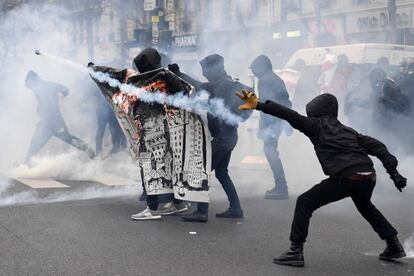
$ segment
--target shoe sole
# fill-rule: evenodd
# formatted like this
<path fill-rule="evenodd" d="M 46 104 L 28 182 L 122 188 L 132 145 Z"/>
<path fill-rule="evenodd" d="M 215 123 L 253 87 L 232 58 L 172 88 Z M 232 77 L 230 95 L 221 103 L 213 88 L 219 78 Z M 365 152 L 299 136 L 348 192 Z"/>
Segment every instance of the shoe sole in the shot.
<path fill-rule="evenodd" d="M 137 220 L 141 221 L 148 220 L 159 220 L 163 217 L 161 216 L 153 216 L 153 217 L 137 218 L 135 218 L 131 217 L 132 220 Z"/>
<path fill-rule="evenodd" d="M 165 212 L 167 213 L 160 212 L 161 216 L 166 216 L 178 214 L 182 213 L 190 209 L 187 207 L 185 208 L 171 212 Z"/>
<path fill-rule="evenodd" d="M 387 257 L 383 256 L 379 256 L 380 261 L 381 260 L 388 261 L 393 261 L 393 260 L 402 258 L 407 256 L 405 252 L 400 252 L 402 253 L 395 254 L 391 256 Z"/>
<path fill-rule="evenodd" d="M 302 261 L 293 261 L 285 262 L 281 261 L 273 260 L 273 263 L 280 265 L 290 266 L 297 267 L 304 267 L 304 262 Z"/>

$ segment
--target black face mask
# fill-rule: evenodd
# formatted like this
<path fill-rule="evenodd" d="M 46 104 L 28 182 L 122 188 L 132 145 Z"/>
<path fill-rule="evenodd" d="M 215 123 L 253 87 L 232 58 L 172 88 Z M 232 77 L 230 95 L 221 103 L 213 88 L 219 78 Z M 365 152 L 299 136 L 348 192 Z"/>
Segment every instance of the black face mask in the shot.
<path fill-rule="evenodd" d="M 203 67 L 202 70 L 203 76 L 207 78 L 207 80 L 212 81 L 210 82 L 216 81 L 226 76 L 226 72 L 223 70 L 225 69 L 220 66 L 215 66 L 211 67 Z"/>

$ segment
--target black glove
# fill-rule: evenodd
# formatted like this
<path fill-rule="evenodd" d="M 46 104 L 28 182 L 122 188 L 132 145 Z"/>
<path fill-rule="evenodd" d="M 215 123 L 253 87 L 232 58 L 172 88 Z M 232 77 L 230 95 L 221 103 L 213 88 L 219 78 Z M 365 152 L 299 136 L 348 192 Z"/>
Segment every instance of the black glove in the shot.
<path fill-rule="evenodd" d="M 88 67 L 92 67 L 96 65 L 92 62 L 89 62 L 87 66 Z"/>
<path fill-rule="evenodd" d="M 176 74 L 180 72 L 180 68 L 179 68 L 178 64 L 174 63 L 173 64 L 169 64 L 168 67 L 168 69 L 172 72 Z"/>
<path fill-rule="evenodd" d="M 394 184 L 399 191 L 402 192 L 402 190 L 407 184 L 407 179 L 401 175 L 397 172 L 390 174 L 390 178 L 393 180 Z"/>

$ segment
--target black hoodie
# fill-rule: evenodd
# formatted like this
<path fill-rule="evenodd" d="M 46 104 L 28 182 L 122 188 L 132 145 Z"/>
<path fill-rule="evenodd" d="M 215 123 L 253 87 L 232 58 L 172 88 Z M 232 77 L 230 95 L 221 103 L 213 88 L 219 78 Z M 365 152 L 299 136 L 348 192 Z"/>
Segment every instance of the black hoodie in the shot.
<path fill-rule="evenodd" d="M 234 96 L 234 92 L 244 90 L 253 91 L 253 89 L 231 78 L 226 72 L 224 68 L 224 61 L 223 57 L 217 54 L 213 54 L 208 56 L 199 62 L 202 67 L 203 75 L 210 81 L 206 82 L 201 82 L 180 71 L 175 72 L 178 76 L 195 87 L 196 91 L 204 90 L 208 91 L 212 99 L 221 99 L 228 110 L 232 113 L 240 117 L 243 121 L 247 120 L 252 113 L 252 111 L 245 112 L 238 109 L 238 105 L 243 104 L 241 100 Z M 230 148 L 234 148 L 236 146 L 238 139 L 238 134 L 237 132 L 238 124 L 228 124 L 220 119 L 209 114 L 208 115 L 208 124 L 210 132 L 213 138 L 212 143 L 214 145 L 218 145 Z"/>
<path fill-rule="evenodd" d="M 334 177 L 341 178 L 359 172 L 373 172 L 374 170 L 372 161 L 368 155 L 373 155 L 380 159 L 389 174 L 395 172 L 398 163 L 395 157 L 389 153 L 385 145 L 381 142 L 371 137 L 360 134 L 351 128 L 343 125 L 337 120 L 338 108 L 338 103 L 336 97 L 330 94 L 323 94 L 318 96 L 306 105 L 307 116 L 303 116 L 291 109 L 277 103 L 269 101 L 258 104 L 257 109 L 269 114 L 286 120 L 295 128 L 302 132 L 309 137 L 314 146 L 318 158 L 325 174 Z"/>
<path fill-rule="evenodd" d="M 48 81 L 41 79 L 35 72 L 31 71 L 26 75 L 26 87 L 32 90 L 36 98 L 38 103 L 37 107 L 37 111 L 41 118 L 45 119 L 49 122 L 63 121 L 62 115 L 60 111 L 59 98 L 59 93 L 65 96 L 69 94 L 68 88 L 60 84 L 53 82 Z"/>
<path fill-rule="evenodd" d="M 250 67 L 254 72 L 259 79 L 258 84 L 258 90 L 260 99 L 264 101 L 270 100 L 278 103 L 290 108 L 292 105 L 285 85 L 282 79 L 276 75 L 273 71 L 271 62 L 269 58 L 264 55 L 260 55 L 253 61 Z M 274 135 L 278 135 L 280 134 L 283 128 L 280 120 L 274 117 L 262 113 L 260 115 L 259 128 L 262 130 L 266 129 L 271 126 L 273 130 L 278 130 L 280 133 Z"/>

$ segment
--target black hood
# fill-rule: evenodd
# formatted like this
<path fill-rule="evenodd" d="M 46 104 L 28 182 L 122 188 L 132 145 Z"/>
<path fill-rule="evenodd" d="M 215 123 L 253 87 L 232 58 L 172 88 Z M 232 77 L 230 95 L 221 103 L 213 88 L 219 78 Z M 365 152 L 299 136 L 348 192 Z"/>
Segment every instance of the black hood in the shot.
<path fill-rule="evenodd" d="M 220 55 L 216 54 L 212 54 L 212 55 L 207 56 L 200 61 L 200 66 L 201 64 L 203 76 L 205 76 L 210 82 L 213 81 L 213 82 L 221 79 L 227 77 L 227 73 L 225 72 L 224 65 L 224 58 Z"/>
<path fill-rule="evenodd" d="M 30 88 L 37 84 L 40 79 L 36 72 L 35 72 L 31 70 L 27 73 L 25 80 L 25 83 L 26 87 Z"/>
<path fill-rule="evenodd" d="M 324 116 L 335 117 L 335 119 L 338 115 L 338 102 L 335 96 L 331 94 L 327 93 L 325 93 L 316 97 L 307 104 L 306 107 L 307 116 L 310 117 L 320 117 Z"/>
<path fill-rule="evenodd" d="M 258 55 L 260 56 L 256 57 L 249 67 L 250 68 L 251 68 L 255 75 L 260 78 L 260 77 L 265 75 L 270 72 L 272 72 L 272 64 L 270 60 L 267 56 L 263 55 Z"/>
<path fill-rule="evenodd" d="M 157 50 L 156 50 L 152 48 L 146 48 L 134 58 L 133 64 L 140 73 L 143 73 L 161 68 L 161 57 Z"/>

